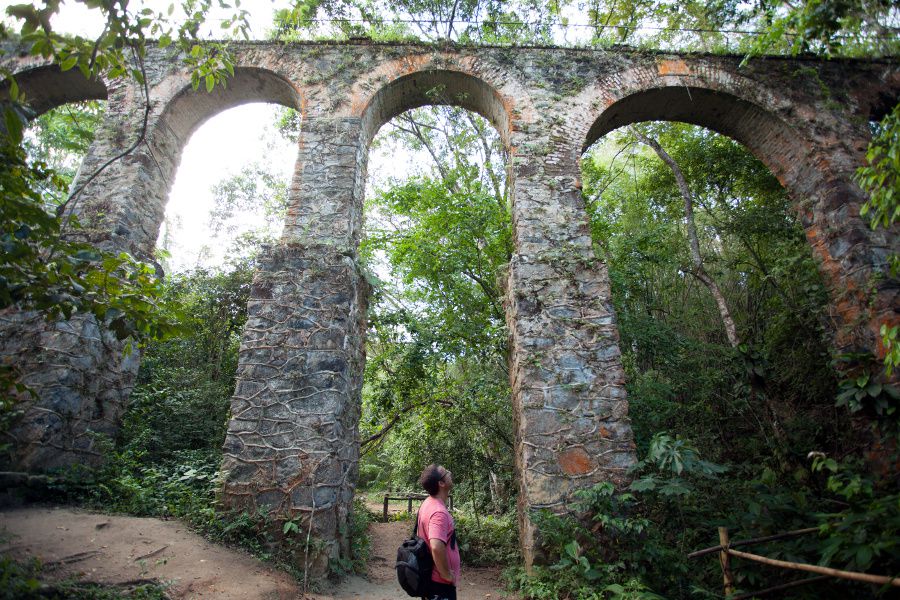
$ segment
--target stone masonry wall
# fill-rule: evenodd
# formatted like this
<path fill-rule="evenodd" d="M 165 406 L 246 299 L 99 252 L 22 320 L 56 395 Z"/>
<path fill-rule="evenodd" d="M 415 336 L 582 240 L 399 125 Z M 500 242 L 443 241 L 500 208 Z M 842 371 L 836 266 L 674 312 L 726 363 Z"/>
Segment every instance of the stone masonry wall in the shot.
<path fill-rule="evenodd" d="M 526 564 L 541 556 L 530 520 L 534 509 L 562 510 L 575 491 L 605 481 L 623 485 L 635 457 L 606 266 L 594 256 L 580 191 L 578 161 L 583 150 L 611 129 L 644 120 L 680 120 L 712 128 L 743 143 L 772 169 L 792 195 L 831 292 L 836 351 L 880 351 L 876 332 L 882 322 L 897 323 L 897 282 L 886 275 L 886 255 L 899 250 L 896 232 L 871 232 L 858 214 L 863 196 L 851 179 L 867 145 L 867 120 L 892 106 L 900 95 L 900 71 L 896 62 L 765 58 L 741 66 L 741 57 L 541 48 L 488 48 L 366 43 L 250 43 L 232 43 L 237 74 L 228 86 L 210 93 L 190 91 L 190 76 L 170 49 L 148 51 L 149 106 L 140 87 L 125 83 L 64 86 L 37 60 L 8 49 L 0 65 L 21 73 L 20 85 L 39 111 L 79 97 L 108 97 L 108 116 L 80 172 L 83 179 L 145 134 L 133 153 L 115 161 L 86 188 L 75 210 L 88 225 L 87 238 L 105 248 L 150 257 L 180 153 L 194 128 L 217 112 L 250 100 L 276 102 L 300 111 L 302 128 L 284 238 L 266 253 L 254 282 L 225 449 L 223 501 L 228 508 L 269 510 L 276 521 L 299 518 L 323 544 L 313 560 L 318 568 L 347 549 L 340 532 L 349 510 L 357 468 L 359 399 L 364 360 L 366 288 L 357 265 L 368 144 L 383 122 L 409 108 L 434 102 L 456 104 L 478 112 L 495 124 L 509 150 L 515 251 L 509 267 L 506 307 L 509 328 L 522 546 Z M 91 450 L 89 429 L 114 433 L 133 379 L 138 357 L 124 358 L 100 326 L 80 317 L 69 323 L 44 324 L 32 316 L 9 311 L 0 316 L 0 360 L 17 365 L 38 394 L 13 432 L 17 446 L 12 468 L 37 470 L 76 461 Z"/>
<path fill-rule="evenodd" d="M 324 572 L 328 559 L 347 555 L 346 538 L 340 532 L 352 503 L 359 449 L 358 426 L 364 355 L 361 341 L 364 337 L 366 286 L 352 258 L 327 246 L 280 245 L 267 251 L 252 286 L 248 319 L 241 344 L 237 382 L 224 449 L 223 499 L 227 508 L 255 513 L 264 508 L 278 523 L 299 518 L 304 533 L 311 524 L 315 537 L 325 545 L 309 559 L 317 572 Z"/>

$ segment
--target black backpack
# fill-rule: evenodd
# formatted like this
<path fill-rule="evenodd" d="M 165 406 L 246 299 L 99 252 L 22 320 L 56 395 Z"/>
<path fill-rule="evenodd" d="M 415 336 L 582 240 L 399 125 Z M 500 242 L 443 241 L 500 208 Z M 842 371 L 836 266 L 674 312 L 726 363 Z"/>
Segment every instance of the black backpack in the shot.
<path fill-rule="evenodd" d="M 403 541 L 397 552 L 396 569 L 399 583 L 409 596 L 421 598 L 427 594 L 427 588 L 430 581 L 433 567 L 433 559 L 429 545 L 425 540 L 417 536 L 418 518 L 418 512 L 411 538 Z"/>

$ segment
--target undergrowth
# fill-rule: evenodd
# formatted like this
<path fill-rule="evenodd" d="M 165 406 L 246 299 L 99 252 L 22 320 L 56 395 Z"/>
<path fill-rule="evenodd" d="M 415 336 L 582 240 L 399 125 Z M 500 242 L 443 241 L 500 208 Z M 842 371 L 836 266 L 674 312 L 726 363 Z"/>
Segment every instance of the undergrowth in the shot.
<path fill-rule="evenodd" d="M 45 575 L 43 565 L 36 559 L 19 562 L 5 556 L 0 556 L 0 600 L 166 600 L 165 585 L 149 582 L 134 582 L 119 586 L 103 585 L 81 581 L 71 578 L 53 582 Z"/>

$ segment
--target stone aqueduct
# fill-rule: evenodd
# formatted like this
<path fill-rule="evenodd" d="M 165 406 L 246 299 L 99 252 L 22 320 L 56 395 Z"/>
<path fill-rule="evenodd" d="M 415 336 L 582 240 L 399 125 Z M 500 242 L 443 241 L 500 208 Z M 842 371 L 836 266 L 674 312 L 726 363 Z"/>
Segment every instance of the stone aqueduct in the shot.
<path fill-rule="evenodd" d="M 265 253 L 253 283 L 225 447 L 223 501 L 232 508 L 269 510 L 278 518 L 310 517 L 328 558 L 347 551 L 343 530 L 357 477 L 359 400 L 363 373 L 367 286 L 357 263 L 369 142 L 384 123 L 407 109 L 434 103 L 458 104 L 491 120 L 508 148 L 515 252 L 508 269 L 505 306 L 509 328 L 522 548 L 529 564 L 535 552 L 530 512 L 539 508 L 560 508 L 573 491 L 603 481 L 622 482 L 635 457 L 606 266 L 594 256 L 580 189 L 579 159 L 584 149 L 616 127 L 647 120 L 674 120 L 705 126 L 742 142 L 773 171 L 791 194 L 830 291 L 835 350 L 879 351 L 877 329 L 881 322 L 897 322 L 897 282 L 884 276 L 886 255 L 898 251 L 896 236 L 871 230 L 858 215 L 863 195 L 851 179 L 869 141 L 868 123 L 892 107 L 900 94 L 900 71 L 896 62 L 765 58 L 741 66 L 741 57 L 563 49 L 392 45 L 359 43 L 234 43 L 235 77 L 211 93 L 191 91 L 190 75 L 170 50 L 150 49 L 147 60 L 149 112 L 143 143 L 88 182 L 88 176 L 141 137 L 146 103 L 142 87 L 127 81 L 87 81 L 74 71 L 62 73 L 8 47 L 4 60 L 38 114 L 72 100 L 107 99 L 107 115 L 83 164 L 76 187 L 87 182 L 75 209 L 95 245 L 150 258 L 182 148 L 193 131 L 211 115 L 246 102 L 271 102 L 298 109 L 303 119 L 284 238 Z M 38 400 L 23 399 L 28 411 L 9 433 L 15 445 L 10 469 L 34 471 L 95 457 L 89 430 L 114 434 L 137 372 L 137 356 L 123 357 L 120 345 L 96 321 L 83 317 L 48 325 L 36 314 L 0 313 L 2 361 L 17 363 Z"/>

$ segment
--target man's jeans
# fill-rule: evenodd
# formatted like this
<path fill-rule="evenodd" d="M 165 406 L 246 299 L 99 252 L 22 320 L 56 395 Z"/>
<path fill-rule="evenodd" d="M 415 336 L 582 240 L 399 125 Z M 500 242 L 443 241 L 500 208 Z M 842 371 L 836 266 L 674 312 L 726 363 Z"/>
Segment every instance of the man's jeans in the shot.
<path fill-rule="evenodd" d="M 457 600 L 456 587 L 451 585 L 443 584 L 432 581 L 429 586 L 427 595 L 424 600 Z"/>

